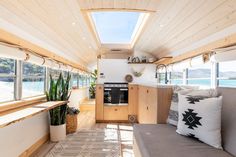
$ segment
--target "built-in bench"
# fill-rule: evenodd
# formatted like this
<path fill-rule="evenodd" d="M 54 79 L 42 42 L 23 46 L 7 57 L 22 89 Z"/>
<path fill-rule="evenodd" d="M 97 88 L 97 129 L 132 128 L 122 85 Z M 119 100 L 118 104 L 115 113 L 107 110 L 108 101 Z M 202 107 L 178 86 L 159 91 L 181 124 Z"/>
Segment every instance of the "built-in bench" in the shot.
<path fill-rule="evenodd" d="M 176 133 L 176 127 L 166 124 L 138 124 L 134 126 L 134 151 L 136 157 L 231 157 L 236 156 L 236 89 L 230 88 L 218 88 L 219 93 L 223 96 L 222 122 L 222 134 L 223 146 L 224 150 L 216 149 L 208 145 L 184 136 L 182 136 Z"/>

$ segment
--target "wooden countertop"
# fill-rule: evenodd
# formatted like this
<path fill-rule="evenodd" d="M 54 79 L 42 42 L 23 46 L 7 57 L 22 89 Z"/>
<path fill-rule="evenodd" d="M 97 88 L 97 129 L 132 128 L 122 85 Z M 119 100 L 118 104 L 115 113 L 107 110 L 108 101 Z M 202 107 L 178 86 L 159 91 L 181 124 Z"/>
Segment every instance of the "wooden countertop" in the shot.
<path fill-rule="evenodd" d="M 18 122 L 27 118 L 29 118 L 40 113 L 47 111 L 58 106 L 60 106 L 67 103 L 67 101 L 53 101 L 51 102 L 46 102 L 42 103 L 32 106 L 22 109 L 17 111 L 4 114 L 3 113 L 0 117 L 0 128 L 2 128 L 11 124 Z"/>

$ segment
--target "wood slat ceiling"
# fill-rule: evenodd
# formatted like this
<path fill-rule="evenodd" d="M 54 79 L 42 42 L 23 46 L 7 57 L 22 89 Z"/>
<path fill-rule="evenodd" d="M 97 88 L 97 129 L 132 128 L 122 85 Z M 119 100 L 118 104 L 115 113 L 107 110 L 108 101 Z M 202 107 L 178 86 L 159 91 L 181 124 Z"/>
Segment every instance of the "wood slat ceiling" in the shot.
<path fill-rule="evenodd" d="M 0 0 L 0 18 L 1 18 L 15 25 L 42 40 L 50 44 L 64 53 L 65 57 L 75 58 L 85 64 L 88 64 L 96 61 L 96 57 L 99 53 L 100 45 L 96 43 L 96 40 L 84 19 L 81 10 L 92 9 L 113 9 L 138 9 L 152 11 L 157 11 L 153 14 L 152 12 L 142 33 L 134 45 L 134 49 L 152 54 L 158 57 L 161 57 L 169 55 L 175 55 L 175 52 L 191 45 L 202 39 L 203 39 L 232 25 L 236 24 L 236 0 L 17 0 Z"/>

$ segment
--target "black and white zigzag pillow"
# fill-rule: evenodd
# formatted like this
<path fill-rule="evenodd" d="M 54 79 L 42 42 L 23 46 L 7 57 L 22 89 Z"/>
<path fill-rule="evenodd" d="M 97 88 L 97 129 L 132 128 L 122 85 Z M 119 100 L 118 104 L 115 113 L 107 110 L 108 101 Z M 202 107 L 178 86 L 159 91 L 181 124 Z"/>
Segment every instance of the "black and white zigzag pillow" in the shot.
<path fill-rule="evenodd" d="M 179 118 L 176 132 L 182 135 L 188 136 L 199 140 L 207 144 L 219 149 L 222 149 L 221 142 L 221 118 L 222 100 L 222 96 L 219 97 L 207 98 L 203 96 L 188 96 L 180 95 L 179 93 L 179 101 L 178 106 Z"/>

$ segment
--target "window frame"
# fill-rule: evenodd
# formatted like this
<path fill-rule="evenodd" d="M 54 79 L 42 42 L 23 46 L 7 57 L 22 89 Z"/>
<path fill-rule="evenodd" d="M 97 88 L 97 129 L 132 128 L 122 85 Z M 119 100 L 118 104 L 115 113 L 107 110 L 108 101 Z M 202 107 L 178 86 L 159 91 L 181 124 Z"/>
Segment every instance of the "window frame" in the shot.
<path fill-rule="evenodd" d="M 13 83 L 13 95 L 12 100 L 1 101 L 0 104 L 5 103 L 6 103 L 18 100 L 18 96 L 17 98 L 18 93 L 17 90 L 18 92 L 17 88 L 18 84 L 17 83 L 17 75 L 18 77 L 17 72 L 17 66 L 18 68 L 17 60 L 13 59 L 10 60 L 13 60 L 14 62 L 14 74 L 0 74 L 0 78 L 13 78 L 14 82 Z M 5 58 L 1 57 L 1 59 L 9 59 L 11 58 Z"/>
<path fill-rule="evenodd" d="M 24 63 L 27 63 L 34 64 L 29 62 L 20 61 L 21 67 L 21 88 L 19 92 L 20 94 L 20 100 L 23 99 L 31 98 L 40 96 L 45 95 L 45 93 L 47 89 L 47 85 L 45 84 L 47 84 L 46 80 L 47 82 L 46 76 L 47 78 L 47 67 L 42 66 L 38 65 L 36 65 L 36 66 L 42 67 L 44 71 L 43 74 L 43 76 L 34 76 L 30 75 L 26 76 L 23 74 L 24 68 Z M 24 81 L 22 80 L 26 78 L 38 78 L 43 80 L 43 85 L 44 85 L 43 89 L 43 93 L 41 94 L 34 95 L 25 97 L 23 97 L 23 83 Z"/>

